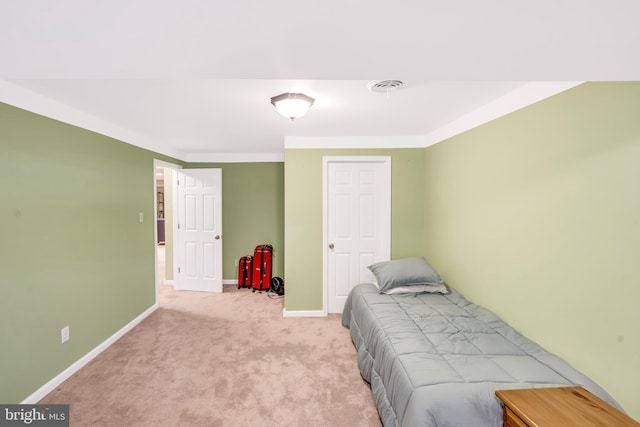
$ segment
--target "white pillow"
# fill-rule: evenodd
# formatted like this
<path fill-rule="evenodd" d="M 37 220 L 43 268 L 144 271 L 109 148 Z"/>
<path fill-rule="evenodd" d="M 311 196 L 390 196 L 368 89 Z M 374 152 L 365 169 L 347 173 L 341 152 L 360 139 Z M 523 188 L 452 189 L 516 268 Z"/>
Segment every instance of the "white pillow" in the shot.
<path fill-rule="evenodd" d="M 420 293 L 438 293 L 445 294 L 450 293 L 444 284 L 425 284 L 423 285 L 400 286 L 382 291 L 382 293 L 389 295 L 393 295 L 411 293 L 411 294 Z"/>

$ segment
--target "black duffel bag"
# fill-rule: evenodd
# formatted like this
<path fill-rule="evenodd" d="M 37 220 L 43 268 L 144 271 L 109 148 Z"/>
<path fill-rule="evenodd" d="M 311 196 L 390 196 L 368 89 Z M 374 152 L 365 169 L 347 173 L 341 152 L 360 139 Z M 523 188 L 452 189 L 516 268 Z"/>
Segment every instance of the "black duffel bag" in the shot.
<path fill-rule="evenodd" d="M 282 278 L 278 277 L 273 277 L 271 280 L 270 285 L 270 291 L 280 296 L 284 295 L 284 282 Z"/>

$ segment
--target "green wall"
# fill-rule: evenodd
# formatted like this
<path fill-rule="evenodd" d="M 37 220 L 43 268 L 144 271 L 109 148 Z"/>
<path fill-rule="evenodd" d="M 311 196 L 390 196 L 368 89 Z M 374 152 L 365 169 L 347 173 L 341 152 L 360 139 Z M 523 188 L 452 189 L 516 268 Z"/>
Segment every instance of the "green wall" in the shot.
<path fill-rule="evenodd" d="M 281 161 L 268 163 L 206 163 L 188 164 L 185 168 L 222 168 L 223 225 L 223 278 L 229 280 L 237 280 L 237 268 L 235 263 L 240 257 L 253 254 L 254 247 L 260 244 L 272 244 L 274 249 L 273 275 L 283 277 L 284 266 L 284 165 Z"/>
<path fill-rule="evenodd" d="M 494 311 L 522 333 L 563 358 L 604 387 L 635 419 L 640 419 L 640 401 L 637 388 L 640 383 L 640 207 L 640 83 L 587 83 L 426 149 L 424 159 L 425 187 L 424 254 L 449 284 L 473 301 Z"/>
<path fill-rule="evenodd" d="M 173 160 L 92 132 L 49 119 L 0 103 L 0 237 L 0 367 L 0 403 L 20 402 L 154 304 L 155 296 L 154 252 L 153 159 Z M 61 328 L 70 325 L 70 341 L 61 345 Z M 138 221 L 139 211 L 145 216 L 143 224 Z"/>
<path fill-rule="evenodd" d="M 154 182 L 153 159 L 159 159 L 188 168 L 201 167 L 222 167 L 223 191 L 223 271 L 226 279 L 236 279 L 235 259 L 251 253 L 258 243 L 272 243 L 275 251 L 274 274 L 282 275 L 284 268 L 284 168 L 282 163 L 188 164 L 79 128 L 0 103 L 0 224 L 3 244 L 0 251 L 0 403 L 20 402 L 153 305 L 155 300 L 153 186 Z M 60 331 L 66 324 L 70 326 L 71 340 L 64 344 L 60 344 Z M 138 221 L 139 211 L 144 214 L 144 223 Z"/>
<path fill-rule="evenodd" d="M 396 258 L 419 255 L 422 251 L 423 207 L 423 149 L 340 149 L 326 150 L 304 149 L 286 149 L 285 154 L 285 182 L 284 186 L 285 198 L 284 211 L 286 227 L 285 232 L 285 308 L 289 311 L 301 311 L 322 310 L 323 277 L 322 272 L 322 156 L 391 156 L 392 181 L 391 244 L 391 257 Z"/>
<path fill-rule="evenodd" d="M 322 155 L 390 155 L 392 159 L 392 258 L 424 254 L 449 283 L 473 301 L 489 308 L 526 335 L 562 357 L 606 388 L 632 416 L 640 420 L 640 410 L 635 387 L 640 381 L 640 312 L 635 303 L 640 297 L 640 228 L 640 83 L 588 83 L 426 149 L 285 150 L 285 163 L 189 164 L 184 167 L 219 167 L 223 169 L 224 278 L 235 279 L 235 260 L 261 242 L 275 245 L 274 274 L 284 277 L 287 285 L 286 310 L 322 310 Z M 0 103 L 0 224 L 4 243 L 0 247 L 0 403 L 20 402 L 152 305 L 154 300 L 153 185 L 153 159 L 184 163 Z M 71 341 L 60 345 L 60 328 L 70 324 Z M 256 205 L 262 211 L 262 221 L 256 222 Z M 138 212 L 144 212 L 145 223 L 138 223 Z"/>

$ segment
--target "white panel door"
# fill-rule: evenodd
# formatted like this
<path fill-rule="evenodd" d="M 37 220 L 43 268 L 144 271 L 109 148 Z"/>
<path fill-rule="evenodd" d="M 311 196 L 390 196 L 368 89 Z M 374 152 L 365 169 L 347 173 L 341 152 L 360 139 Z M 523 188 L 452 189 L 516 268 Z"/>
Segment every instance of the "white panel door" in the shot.
<path fill-rule="evenodd" d="M 390 157 L 326 159 L 325 180 L 326 241 L 325 252 L 325 280 L 327 296 L 328 313 L 341 313 L 350 290 L 357 284 L 371 281 L 372 275 L 366 267 L 375 262 L 388 260 L 390 256 Z"/>
<path fill-rule="evenodd" d="M 178 182 L 178 273 L 174 288 L 182 290 L 213 292 L 222 292 L 222 209 L 221 186 L 221 169 L 189 169 L 180 171 Z"/>

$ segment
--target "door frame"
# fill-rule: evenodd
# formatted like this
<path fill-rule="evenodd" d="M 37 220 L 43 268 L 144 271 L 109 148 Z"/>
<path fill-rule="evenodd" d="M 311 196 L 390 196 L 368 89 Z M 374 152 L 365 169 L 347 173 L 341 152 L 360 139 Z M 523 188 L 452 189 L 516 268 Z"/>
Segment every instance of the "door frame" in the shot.
<path fill-rule="evenodd" d="M 153 237 L 154 247 L 154 266 L 155 288 L 155 305 L 159 304 L 158 303 L 159 290 L 158 271 L 157 244 L 157 188 L 156 171 L 157 167 L 172 169 L 175 173 L 171 175 L 174 177 L 171 184 L 173 189 L 172 206 L 172 212 L 173 218 L 177 218 L 176 181 L 176 173 L 182 169 L 182 166 L 157 159 L 153 159 L 153 203 L 154 203 L 153 210 L 154 233 Z M 177 230 L 177 220 L 173 220 L 173 235 L 176 236 Z M 177 254 L 177 246 L 174 242 L 173 247 L 173 258 L 175 261 Z M 173 276 L 175 280 L 177 272 L 177 263 L 174 262 L 174 269 Z M 167 184 L 165 183 L 165 188 Z"/>
<path fill-rule="evenodd" d="M 391 248 L 391 204 L 392 198 L 391 175 L 391 156 L 323 156 L 322 159 L 322 226 L 322 255 L 323 287 L 323 315 L 328 316 L 328 289 L 329 283 L 328 276 L 328 233 L 329 229 L 328 224 L 328 213 L 327 209 L 329 192 L 328 180 L 329 176 L 328 171 L 330 163 L 381 163 L 388 178 L 389 192 L 388 206 L 384 208 L 388 210 L 388 220 L 387 229 L 382 233 L 387 243 L 383 249 L 385 258 L 390 260 Z"/>

